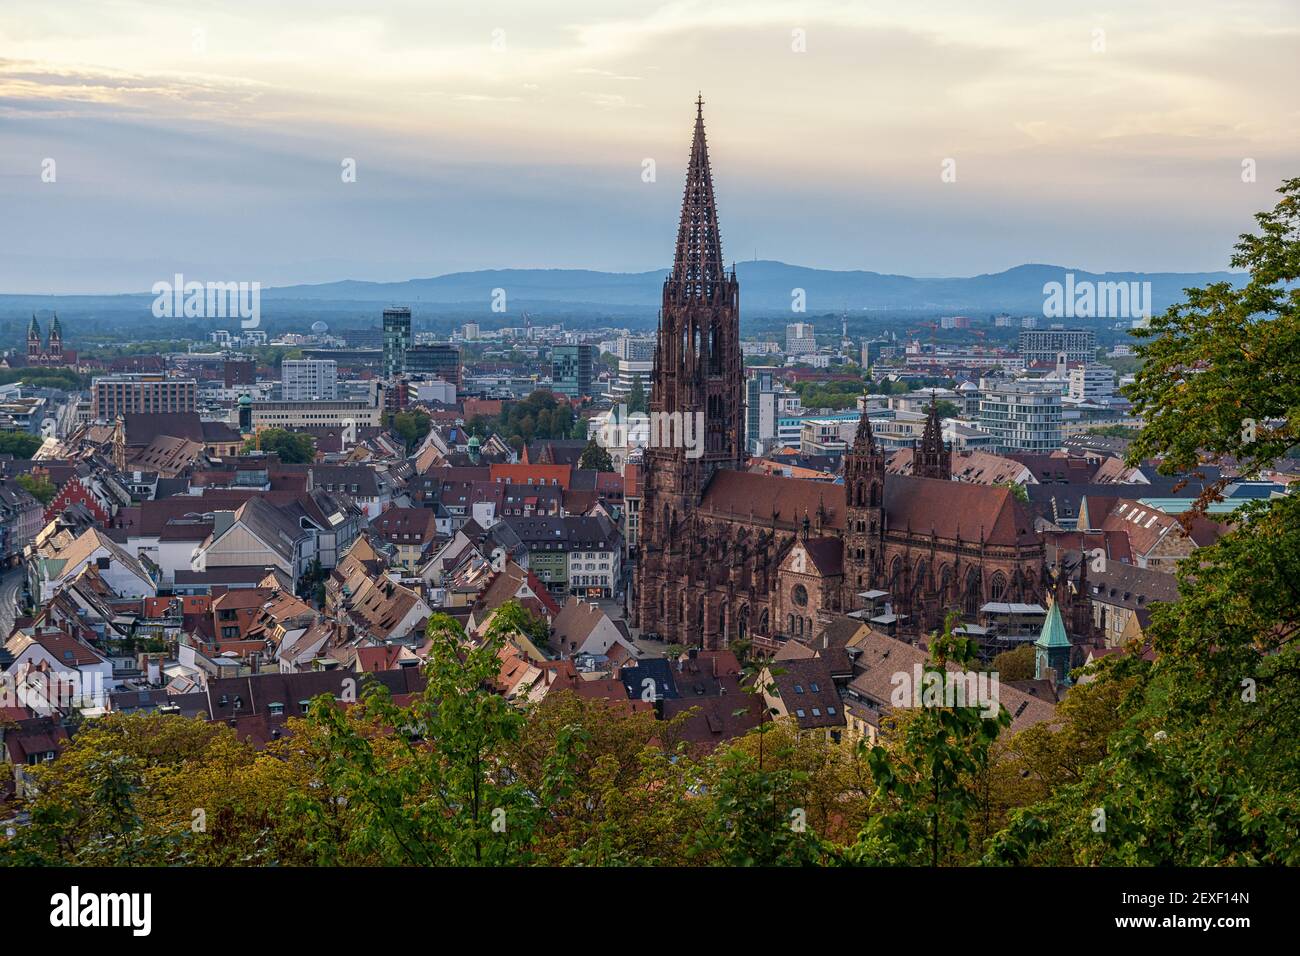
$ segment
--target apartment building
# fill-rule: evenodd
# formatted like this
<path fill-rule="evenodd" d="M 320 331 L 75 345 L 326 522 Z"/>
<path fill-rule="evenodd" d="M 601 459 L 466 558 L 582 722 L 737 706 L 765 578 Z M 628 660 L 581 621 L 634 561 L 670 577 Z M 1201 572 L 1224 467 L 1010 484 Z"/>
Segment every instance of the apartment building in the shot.
<path fill-rule="evenodd" d="M 194 379 L 168 379 L 163 374 L 141 373 L 124 373 L 97 377 L 92 381 L 92 417 L 96 420 L 112 420 L 117 416 L 129 413 L 162 414 L 197 411 L 197 385 Z"/>

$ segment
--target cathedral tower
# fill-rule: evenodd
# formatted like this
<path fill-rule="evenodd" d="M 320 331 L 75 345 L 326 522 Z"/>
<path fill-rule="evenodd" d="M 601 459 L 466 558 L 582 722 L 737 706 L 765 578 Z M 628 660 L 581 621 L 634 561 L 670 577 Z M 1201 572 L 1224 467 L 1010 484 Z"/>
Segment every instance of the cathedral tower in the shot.
<path fill-rule="evenodd" d="M 646 452 L 642 528 L 642 554 L 637 573 L 637 619 L 641 630 L 660 634 L 685 645 L 699 644 L 702 636 L 691 631 L 690 623 L 697 618 L 692 596 L 669 580 L 670 556 L 689 544 L 685 530 L 709 480 L 717 470 L 743 467 L 743 370 L 739 338 L 739 293 L 735 273 L 724 269 L 717 214 L 702 113 L 702 99 L 697 99 L 697 111 L 672 270 L 664 281 L 649 408 L 656 431 Z"/>
<path fill-rule="evenodd" d="M 852 448 L 846 455 L 844 464 L 846 521 L 843 549 L 844 585 L 843 606 L 852 610 L 860 605 L 856 594 L 870 588 L 884 568 L 881 547 L 883 535 L 885 461 L 883 451 L 875 442 L 865 403 Z"/>

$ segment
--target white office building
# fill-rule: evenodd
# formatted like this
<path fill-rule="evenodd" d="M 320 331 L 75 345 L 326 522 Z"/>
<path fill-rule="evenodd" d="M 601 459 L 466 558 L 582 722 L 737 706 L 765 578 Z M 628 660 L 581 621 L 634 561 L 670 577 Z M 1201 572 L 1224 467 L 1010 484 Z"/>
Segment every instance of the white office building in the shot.
<path fill-rule="evenodd" d="M 635 391 L 635 385 L 639 383 L 648 408 L 654 364 L 652 359 L 642 360 L 618 359 L 617 374 L 611 386 L 611 395 L 614 402 L 626 402 L 631 393 Z"/>
<path fill-rule="evenodd" d="M 1012 382 L 981 380 L 981 391 L 979 427 L 993 437 L 991 451 L 1002 453 L 1024 452 L 1047 453 L 1060 447 L 1062 439 L 1062 396 L 1059 388 L 1054 385 L 1022 381 Z"/>
<path fill-rule="evenodd" d="M 285 359 L 282 364 L 282 401 L 334 401 L 338 396 L 337 362 L 333 360 L 309 359 Z"/>
<path fill-rule="evenodd" d="M 1071 401 L 1106 404 L 1114 399 L 1116 374 L 1114 369 L 1104 365 L 1093 364 L 1073 367 L 1069 369 L 1069 380 L 1068 395 Z"/>

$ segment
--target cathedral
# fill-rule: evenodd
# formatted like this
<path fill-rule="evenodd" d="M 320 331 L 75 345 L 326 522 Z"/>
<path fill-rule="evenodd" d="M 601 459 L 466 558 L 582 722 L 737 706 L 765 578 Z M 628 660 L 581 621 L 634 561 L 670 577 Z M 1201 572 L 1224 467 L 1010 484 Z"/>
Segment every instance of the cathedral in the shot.
<path fill-rule="evenodd" d="M 69 359 L 65 355 L 62 345 L 62 331 L 57 315 L 53 317 L 49 330 L 48 337 L 43 344 L 41 330 L 36 316 L 33 312 L 27 335 L 27 351 L 25 364 L 30 367 L 61 367 L 69 364 Z"/>
<path fill-rule="evenodd" d="M 1041 538 L 1033 532 L 1031 517 L 1010 489 L 951 481 L 951 451 L 944 445 L 938 413 L 932 406 L 911 476 L 886 475 L 884 451 L 876 444 L 865 409 L 845 459 L 842 484 L 751 473 L 746 470 L 738 284 L 734 268 L 725 269 L 701 104 L 699 99 L 672 269 L 664 281 L 650 402 L 651 413 L 703 414 L 703 449 L 646 448 L 641 550 L 634 586 L 634 622 L 644 633 L 690 647 L 721 648 L 740 638 L 768 651 L 791 639 L 813 643 L 827 613 L 888 606 L 898 617 L 899 636 L 925 634 L 942 625 L 945 614 L 953 609 L 972 622 L 986 601 L 1041 603 L 1050 586 Z"/>

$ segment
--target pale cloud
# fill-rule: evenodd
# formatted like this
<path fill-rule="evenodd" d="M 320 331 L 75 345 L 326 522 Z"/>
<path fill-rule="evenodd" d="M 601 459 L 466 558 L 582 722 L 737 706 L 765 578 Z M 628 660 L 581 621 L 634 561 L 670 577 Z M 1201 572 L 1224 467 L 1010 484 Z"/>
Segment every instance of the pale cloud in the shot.
<path fill-rule="evenodd" d="M 597 267 L 652 268 L 668 254 L 647 215 L 670 222 L 697 91 L 703 91 L 726 232 L 740 248 L 762 245 L 770 256 L 817 265 L 947 274 L 1002 268 L 1060 248 L 1082 266 L 1132 267 L 1210 268 L 1207 248 L 1225 250 L 1278 179 L 1300 173 L 1300 121 L 1293 91 L 1300 85 L 1300 15 L 1288 0 L 1133 0 L 1109 8 L 1022 0 L 909 3 L 735 0 L 633 4 L 594 0 L 449 5 L 413 0 L 279 2 L 7 0 L 0 11 L 0 138 L 0 176 L 12 175 L 61 142 L 111 164 L 118 197 L 135 195 L 147 207 L 162 176 L 174 192 L 190 189 L 172 154 L 238 199 L 302 185 L 304 221 L 328 213 L 305 204 L 336 201 L 326 174 L 342 156 L 359 156 L 364 177 L 353 204 L 382 181 L 400 185 L 407 199 L 468 204 L 458 241 L 483 266 L 516 264 L 527 250 L 507 243 L 537 235 L 536 257 Z M 572 246 L 548 239 L 544 221 L 518 229 L 520 218 L 570 206 L 604 183 L 601 198 L 639 221 L 608 219 L 605 233 L 575 232 Z M 17 201 L 35 231 L 50 227 L 21 176 L 0 182 L 0 201 Z M 211 171 L 181 144 L 203 139 L 257 150 L 219 156 Z M 299 226 L 281 211 L 271 222 L 308 248 L 329 239 L 324 227 Z M 1259 160 L 1261 189 L 1245 192 L 1235 172 L 1246 155 Z M 638 180 L 644 157 L 657 159 L 662 197 Z M 941 191 L 937 164 L 948 156 L 959 162 L 956 188 Z M 473 240 L 471 210 L 487 208 L 497 217 Z M 1214 234 L 1213 242 L 1181 236 L 1189 218 Z M 795 29 L 805 31 L 806 53 L 791 49 Z M 220 256 L 221 232 L 212 230 L 207 247 Z M 886 242 L 862 234 L 871 228 L 891 230 Z M 92 216 L 96 196 L 77 200 Z M 517 227 L 503 239 L 502 217 Z"/>

